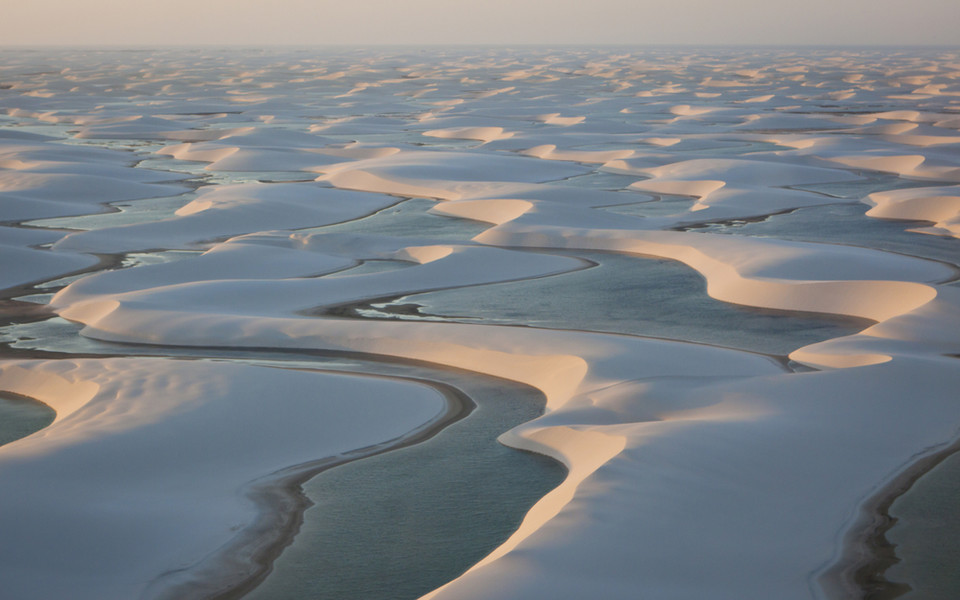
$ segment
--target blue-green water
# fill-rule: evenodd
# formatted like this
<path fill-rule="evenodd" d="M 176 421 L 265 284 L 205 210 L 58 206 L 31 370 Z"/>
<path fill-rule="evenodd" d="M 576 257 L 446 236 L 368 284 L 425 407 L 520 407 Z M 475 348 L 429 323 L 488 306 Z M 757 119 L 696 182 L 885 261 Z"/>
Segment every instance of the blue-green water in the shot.
<path fill-rule="evenodd" d="M 447 374 L 448 380 L 474 398 L 479 406 L 467 419 L 451 425 L 429 441 L 337 467 L 308 482 L 303 489 L 315 505 L 307 511 L 303 527 L 295 542 L 275 562 L 273 571 L 261 585 L 245 597 L 257 600 L 360 600 L 399 600 L 417 598 L 456 577 L 499 545 L 514 531 L 531 505 L 562 481 L 565 471 L 558 463 L 544 457 L 507 448 L 495 442 L 499 433 L 539 415 L 543 399 L 533 390 L 508 382 Z"/>
<path fill-rule="evenodd" d="M 856 202 L 821 206 L 799 209 L 792 212 L 771 216 L 759 221 L 712 224 L 696 230 L 701 231 L 802 241 L 843 244 L 860 246 L 949 262 L 955 264 L 960 262 L 960 250 L 957 239 L 907 231 L 917 223 L 866 217 L 867 205 Z"/>
<path fill-rule="evenodd" d="M 887 580 L 909 584 L 914 589 L 902 596 L 903 600 L 955 600 L 960 597 L 960 538 L 956 534 L 960 529 L 960 454 L 953 454 L 915 482 L 911 488 L 891 505 L 889 513 L 899 521 L 886 533 L 887 540 L 896 545 L 895 552 L 900 561 L 885 572 Z"/>
<path fill-rule="evenodd" d="M 45 321 L 13 325 L 0 329 L 0 341 L 22 349 L 97 355 L 150 356 L 157 355 L 184 358 L 219 358 L 279 368 L 319 369 L 435 380 L 463 391 L 477 406 L 465 419 L 453 423 L 425 442 L 335 467 L 304 484 L 304 492 L 313 503 L 293 544 L 283 552 L 267 579 L 246 597 L 264 599 L 413 599 L 451 580 L 502 543 L 514 531 L 530 507 L 565 478 L 565 468 L 549 458 L 508 448 L 496 442 L 500 434 L 543 413 L 544 397 L 531 387 L 473 373 L 382 360 L 375 356 L 252 350 L 233 350 L 148 346 L 109 343 L 78 336 L 80 326 L 56 317 Z M 0 419 L 7 415 L 0 401 Z"/>
<path fill-rule="evenodd" d="M 441 318 L 445 320 L 623 333 L 706 343 L 783 356 L 804 345 L 860 331 L 869 325 L 869 321 L 825 315 L 755 309 L 717 301 L 706 295 L 705 280 L 697 273 L 679 262 L 606 253 L 579 251 L 575 255 L 596 262 L 595 267 L 549 277 L 409 295 L 360 313 L 369 316 L 387 316 L 393 306 L 416 304 L 423 316 L 406 315 L 402 318 Z"/>
<path fill-rule="evenodd" d="M 48 426 L 55 419 L 55 412 L 48 405 L 21 396 L 4 393 L 0 395 L 0 446 L 4 445 L 25 437 Z"/>

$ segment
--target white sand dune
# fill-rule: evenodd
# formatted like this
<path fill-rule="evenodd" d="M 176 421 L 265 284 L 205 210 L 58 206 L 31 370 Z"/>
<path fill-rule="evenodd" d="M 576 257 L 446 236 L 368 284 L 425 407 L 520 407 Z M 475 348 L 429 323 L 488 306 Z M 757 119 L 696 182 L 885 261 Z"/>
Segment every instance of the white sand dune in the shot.
<path fill-rule="evenodd" d="M 669 137 L 665 138 L 657 137 L 649 137 L 643 139 L 643 142 L 649 144 L 656 146 L 666 147 L 675 145 L 681 142 L 683 138 Z"/>
<path fill-rule="evenodd" d="M 706 114 L 720 110 L 719 108 L 706 106 L 694 106 L 683 104 L 685 105 L 677 105 L 670 107 L 669 112 L 672 114 L 682 117 L 693 117 Z"/>
<path fill-rule="evenodd" d="M 919 232 L 960 237 L 960 186 L 950 186 L 948 187 L 927 187 L 875 193 L 868 196 L 865 201 L 873 206 L 866 215 L 880 218 L 931 221 L 933 226 L 913 229 Z"/>
<path fill-rule="evenodd" d="M 331 143 L 328 139 L 296 131 L 266 131 L 260 128 L 245 128 L 212 140 L 179 144 L 164 148 L 157 152 L 182 160 L 211 163 L 204 169 L 214 171 L 310 171 L 323 166 L 343 162 L 347 158 L 321 152 L 320 149 Z"/>
<path fill-rule="evenodd" d="M 88 162 L 56 160 L 9 158 L 0 160 L 0 169 L 23 174 L 83 175 L 114 179 L 138 183 L 158 183 L 184 180 L 189 177 L 185 174 L 149 169 L 132 169 L 122 164 L 110 164 L 98 162 Z M 41 151 L 40 157 L 44 154 L 54 155 L 58 154 L 52 147 L 47 151 Z M 14 152 L 22 156 L 27 153 Z"/>
<path fill-rule="evenodd" d="M 0 282 L 10 298 L 42 291 L 17 287 L 96 267 L 97 253 L 129 267 L 87 273 L 55 293 L 48 307 L 94 340 L 147 345 L 161 357 L 167 348 L 340 351 L 463 369 L 528 384 L 546 396 L 544 415 L 500 435 L 503 444 L 552 456 L 569 469 L 565 481 L 535 504 L 504 545 L 426 598 L 818 598 L 856 596 L 831 574 L 867 521 L 861 512 L 884 486 L 919 460 L 957 441 L 960 334 L 959 266 L 949 253 L 960 231 L 956 53 L 857 49 L 777 52 L 621 49 L 396 51 L 382 48 L 338 53 L 169 50 L 136 62 L 119 52 L 101 51 L 93 58 L 51 50 L 9 54 L 0 89 Z M 447 404 L 438 390 L 419 383 L 231 361 L 133 357 L 0 360 L 0 390 L 33 396 L 58 412 L 51 426 L 0 448 L 0 563 L 8 567 L 0 597 L 161 598 L 227 586 L 255 568 L 248 549 L 282 512 L 254 499 L 300 467 L 416 434 L 438 419 Z M 342 318 L 328 309 L 431 291 L 512 282 L 518 285 L 588 267 L 580 252 L 674 261 L 702 277 L 709 298 L 746 307 L 740 314 L 784 324 L 819 314 L 871 321 L 793 348 L 788 359 L 709 345 L 618 334 L 530 327 L 536 294 L 502 325 L 477 325 L 466 307 L 457 320 Z M 98 216 L 95 230 L 73 231 L 24 227 L 22 221 L 105 212 L 108 204 L 169 196 L 170 204 L 130 225 Z M 668 285 L 653 277 L 627 283 L 616 300 L 625 305 L 649 301 L 638 289 Z M 1 326 L 0 333 L 25 348 L 64 349 L 52 341 Z M 938 235 L 910 249 L 907 230 Z M 909 220 L 895 233 L 870 218 Z M 867 218 L 851 208 L 824 205 L 869 203 Z M 178 168 L 203 175 L 186 183 Z M 174 260 L 153 250 L 182 250 Z M 41 70 L 38 56 L 59 67 Z"/>
<path fill-rule="evenodd" d="M 23 170 L 0 171 L 0 191 L 3 201 L 0 211 L 0 220 L 15 221 L 86 214 L 99 211 L 104 203 L 176 195 L 185 192 L 186 188 L 170 184 L 151 184 L 110 177 L 82 174 L 36 173 Z"/>
<path fill-rule="evenodd" d="M 102 212 L 106 203 L 178 195 L 190 189 L 174 182 L 185 179 L 187 175 L 155 170 L 130 168 L 132 161 L 129 153 L 99 148 L 83 148 L 57 143 L 50 137 L 24 135 L 17 131 L 4 130 L 4 134 L 0 136 L 0 221 L 18 221 Z"/>
<path fill-rule="evenodd" d="M 83 127 L 75 136 L 82 139 L 163 139 L 171 132 L 189 129 L 189 124 L 168 119 L 148 116 L 135 115 L 126 118 L 116 119 L 108 119 L 97 122 L 87 123 L 82 123 Z"/>
<path fill-rule="evenodd" d="M 671 407 L 666 413 L 654 413 L 637 423 L 595 425 L 586 431 L 605 440 L 577 440 L 581 433 L 550 441 L 586 462 L 616 453 L 588 477 L 557 516 L 496 560 L 479 566 L 430 598 L 520 598 L 538 595 L 546 579 L 561 597 L 579 597 L 601 588 L 611 597 L 628 598 L 641 586 L 672 597 L 756 597 L 807 598 L 838 531 L 848 525 L 850 513 L 839 506 L 854 506 L 893 471 L 879 465 L 910 462 L 914 448 L 933 446 L 952 436 L 957 411 L 951 397 L 957 371 L 946 359 L 931 359 L 800 376 L 764 378 L 689 387 L 668 383 L 647 388 L 645 397 Z M 913 376 L 935 383 L 927 388 L 920 405 L 890 406 L 898 395 L 913 396 Z M 547 503 L 566 500 L 556 491 L 531 512 L 529 520 L 552 508 Z M 891 417 L 899 426 L 882 437 L 871 431 Z M 859 465 L 855 473 L 837 462 L 837 448 L 843 448 L 843 463 Z M 733 526 L 738 533 L 735 553 L 725 532 Z M 676 565 L 692 559 L 697 577 Z M 895 413 L 877 417 L 877 402 Z M 951 421 L 950 426 L 929 417 L 927 410 Z M 809 492 L 824 501 L 809 503 Z M 778 398 L 776 403 L 760 401 L 759 397 Z M 636 535 L 624 541 L 625 529 Z M 743 565 L 755 565 L 748 575 Z"/>
<path fill-rule="evenodd" d="M 0 286 L 7 288 L 30 283 L 39 283 L 94 266 L 99 262 L 96 256 L 63 252 L 52 252 L 4 243 L 0 243 Z"/>
<path fill-rule="evenodd" d="M 649 169 L 640 169 L 638 173 L 657 179 L 676 181 L 695 181 L 709 179 L 718 179 L 744 185 L 788 186 L 806 183 L 823 183 L 850 180 L 857 178 L 849 172 L 770 161 L 731 159 L 696 159 L 666 165 Z"/>
<path fill-rule="evenodd" d="M 583 168 L 529 159 L 510 158 L 492 154 L 473 154 L 433 151 L 409 151 L 381 158 L 364 160 L 317 169 L 326 174 L 319 176 L 317 181 L 327 181 L 338 187 L 349 189 L 398 195 L 453 200 L 480 194 L 494 182 L 546 182 L 588 172 Z M 497 176 L 492 180 L 488 177 L 492 172 Z"/>
<path fill-rule="evenodd" d="M 585 120 L 586 116 L 573 116 L 567 117 L 561 116 L 561 113 L 549 113 L 537 116 L 537 120 L 550 125 L 566 126 L 579 124 Z"/>
<path fill-rule="evenodd" d="M 698 200 L 691 208 L 693 218 L 702 222 L 732 218 L 745 218 L 769 214 L 802 207 L 831 203 L 831 199 L 822 195 L 786 187 L 812 183 L 824 183 L 855 180 L 856 176 L 844 171 L 776 162 L 723 159 L 695 159 L 653 167 L 632 164 L 628 161 L 616 160 L 605 163 L 604 168 L 612 172 L 650 177 L 632 184 L 630 188 L 654 193 L 689 196 Z M 681 217 L 677 222 L 684 222 Z"/>
<path fill-rule="evenodd" d="M 310 151 L 262 148 L 236 148 L 227 146 L 214 149 L 190 149 L 180 150 L 176 148 L 170 150 L 171 155 L 182 160 L 190 160 L 210 163 L 205 169 L 209 170 L 238 172 L 247 171 L 303 171 L 308 172 L 327 165 L 343 162 L 343 159 Z M 185 144 L 185 146 L 192 146 L 195 144 Z"/>
<path fill-rule="evenodd" d="M 589 163 L 605 163 L 612 160 L 628 158 L 634 154 L 634 150 L 615 150 L 605 151 L 571 150 L 564 151 L 558 150 L 555 145 L 542 145 L 527 149 L 520 153 L 526 156 L 531 156 L 543 159 L 556 160 L 562 160 Z"/>
<path fill-rule="evenodd" d="M 458 139 L 475 140 L 484 142 L 488 142 L 503 139 L 507 139 L 513 136 L 512 132 L 506 131 L 501 127 L 464 127 L 462 128 L 457 128 L 435 129 L 424 132 L 424 135 L 434 137 L 445 139 Z"/>
<path fill-rule="evenodd" d="M 881 321 L 922 306 L 936 295 L 935 290 L 926 284 L 953 279 L 957 271 L 943 264 L 872 250 L 841 246 L 810 244 L 753 238 L 737 239 L 729 236 L 692 233 L 596 229 L 578 234 L 562 227 L 552 226 L 512 227 L 508 223 L 484 232 L 477 239 L 487 244 L 607 250 L 662 257 L 680 261 L 697 270 L 707 279 L 707 291 L 712 297 L 733 303 L 789 310 L 842 314 Z"/>
<path fill-rule="evenodd" d="M 191 201 L 167 219 L 71 234 L 55 244 L 55 249 L 91 252 L 118 252 L 158 248 L 189 248 L 209 240 L 270 229 L 315 227 L 357 218 L 392 205 L 396 201 L 388 196 L 333 189 L 310 183 L 277 183 L 273 184 L 238 184 L 203 188 Z"/>
<path fill-rule="evenodd" d="M 445 409 L 441 395 L 427 387 L 406 382 L 265 368 L 210 361 L 132 360 L 99 360 L 6 362 L 0 370 L 2 388 L 32 395 L 57 410 L 57 420 L 43 432 L 3 447 L 1 470 L 6 492 L 0 499 L 5 541 L 0 555 L 5 566 L 4 593 L 10 597 L 121 598 L 141 595 L 162 573 L 176 581 L 185 576 L 176 572 L 205 560 L 211 549 L 228 542 L 237 531 L 257 520 L 259 509 L 246 499 L 244 493 L 251 483 L 292 465 L 333 457 L 354 449 L 388 441 L 426 424 Z M 50 565 L 56 565 L 58 577 L 49 577 Z M 386 418 L 367 419 L 371 410 Z M 70 501 L 60 501 L 67 489 Z"/>
<path fill-rule="evenodd" d="M 578 261 L 562 257 L 532 255 L 493 248 L 442 247 L 404 248 L 386 256 L 420 264 L 406 269 L 331 279 L 306 277 L 341 267 L 344 261 L 323 256 L 298 257 L 304 252 L 285 252 L 280 249 L 266 249 L 275 255 L 272 260 L 257 259 L 268 264 L 276 261 L 276 270 L 259 279 L 254 273 L 241 279 L 219 276 L 193 281 L 193 261 L 172 263 L 116 275 L 105 273 L 61 292 L 51 301 L 65 317 L 82 322 L 92 313 L 102 319 L 113 313 L 130 315 L 140 310 L 162 309 L 169 305 L 190 306 L 190 311 L 215 315 L 221 313 L 244 314 L 285 315 L 301 310 L 432 289 L 439 280 L 452 287 L 541 276 L 575 269 L 583 265 Z M 254 244 L 242 244 L 225 257 L 218 252 L 206 253 L 218 262 L 234 262 L 248 252 L 261 252 Z M 153 287 L 153 273 L 156 269 L 170 274 L 172 284 Z M 184 270 L 188 273 L 178 276 L 175 272 Z M 99 286 L 106 286 L 106 294 Z"/>
<path fill-rule="evenodd" d="M 777 453 L 764 452 L 764 464 L 780 464 L 766 488 L 756 476 L 732 477 L 732 473 L 723 470 L 724 490 L 730 490 L 731 482 L 738 482 L 733 488 L 744 490 L 723 503 L 723 513 L 729 516 L 743 510 L 743 518 L 735 518 L 738 533 L 752 540 L 747 546 L 761 552 L 751 561 L 767 555 L 765 548 L 796 526 L 791 520 L 778 520 L 773 517 L 788 498 L 801 502 L 792 487 L 785 490 L 774 483 L 784 481 L 782 456 L 805 456 L 803 461 L 794 463 L 802 472 L 817 473 L 817 483 L 826 491 L 844 480 L 848 494 L 842 498 L 830 494 L 831 504 L 821 503 L 816 521 L 820 528 L 807 527 L 809 539 L 830 540 L 849 516 L 848 507 L 864 495 L 878 478 L 889 476 L 883 465 L 892 460 L 897 464 L 911 456 L 918 439 L 927 444 L 953 430 L 941 420 L 955 404 L 950 402 L 954 383 L 944 379 L 942 370 L 953 365 L 941 358 L 939 366 L 924 367 L 928 359 L 896 360 L 896 365 L 868 377 L 873 392 L 862 392 L 863 378 L 859 373 L 843 370 L 840 378 L 823 376 L 825 383 L 821 390 L 818 377 L 806 375 L 802 382 L 793 377 L 771 380 L 768 394 L 756 382 L 732 384 L 729 405 L 711 406 L 723 395 L 714 381 L 708 389 L 709 399 L 702 415 L 692 408 L 702 405 L 686 391 L 690 382 L 636 389 L 625 395 L 605 393 L 595 396 L 594 391 L 610 389 L 611 384 L 643 378 L 634 360 L 622 360 L 636 353 L 614 348 L 609 344 L 640 343 L 597 335 L 591 338 L 579 334 L 519 332 L 511 328 L 495 334 L 488 327 L 482 344 L 467 326 L 390 323 L 356 325 L 242 317 L 192 318 L 182 312 L 164 313 L 150 308 L 131 307 L 139 315 L 126 313 L 119 307 L 88 322 L 94 329 L 88 332 L 108 339 L 150 339 L 155 342 L 201 344 L 216 340 L 232 345 L 267 344 L 285 346 L 342 348 L 386 352 L 455 366 L 469 366 L 539 386 L 548 396 L 550 415 L 514 432 L 506 439 L 513 444 L 561 456 L 574 470 L 567 484 L 549 496 L 531 514 L 532 524 L 511 543 L 532 544 L 540 568 L 524 570 L 521 581 L 542 586 L 544 577 L 559 567 L 563 571 L 582 561 L 599 566 L 622 555 L 616 542 L 625 527 L 642 532 L 648 525 L 663 522 L 642 517 L 668 508 L 656 498 L 669 502 L 670 509 L 683 515 L 691 532 L 703 532 L 708 523 L 716 523 L 712 511 L 687 503 L 678 504 L 678 497 L 712 506 L 727 493 L 707 492 L 703 486 L 716 481 L 716 470 L 697 466 L 686 481 L 693 485 L 689 492 L 675 482 L 676 470 L 670 466 L 683 456 L 700 461 L 706 455 L 696 450 L 710 448 L 708 465 L 714 465 L 725 447 L 741 459 L 728 461 L 731 465 L 742 465 L 744 452 L 761 462 L 760 455 L 742 445 L 745 436 L 758 436 L 758 448 L 772 435 L 778 439 Z M 877 465 L 878 470 L 860 470 L 858 484 L 852 485 L 846 469 L 837 466 L 828 434 L 815 434 L 809 427 L 797 430 L 798 422 L 823 423 L 817 416 L 824 408 L 810 402 L 794 402 L 797 411 L 785 409 L 784 398 L 808 399 L 810 393 L 834 406 L 830 428 L 837 443 L 851 444 L 849 427 L 842 426 L 834 404 L 836 396 L 896 399 L 910 385 L 903 372 L 921 373 L 925 367 L 938 382 L 939 396 L 926 396 L 939 402 L 921 413 L 924 416 L 914 429 L 905 432 L 903 445 L 890 445 L 884 441 L 878 449 L 876 435 L 860 430 L 873 444 L 866 444 L 857 455 L 857 465 Z M 602 473 L 610 472 L 616 482 L 647 481 L 639 474 L 667 469 L 664 473 L 674 473 L 666 496 L 650 495 L 649 483 L 643 496 L 654 504 L 646 511 L 629 510 L 633 518 L 624 523 L 625 512 L 614 512 L 618 525 L 605 534 L 610 552 L 590 551 L 589 558 L 582 553 L 593 545 L 581 542 L 578 533 L 563 533 L 566 523 L 578 523 L 577 530 L 592 521 L 574 517 L 585 510 L 587 515 L 598 509 L 589 508 L 598 502 L 605 505 L 606 493 L 595 497 L 589 490 L 605 490 L 607 477 L 593 471 L 603 465 Z M 661 377 L 688 364 L 701 378 L 710 374 L 703 369 L 708 366 L 717 376 L 733 376 L 737 367 L 725 364 L 719 356 L 694 358 L 700 347 L 675 345 L 681 354 L 674 359 L 662 342 L 653 356 L 645 352 L 644 367 Z M 664 435 L 678 429 L 689 433 L 659 436 L 648 425 L 621 425 L 626 415 L 615 417 L 628 409 L 627 423 L 636 420 L 646 403 L 636 403 L 650 394 L 675 418 L 655 417 L 653 423 L 662 423 Z M 491 568 L 499 585 L 508 585 L 512 595 L 532 592 L 532 588 L 520 585 L 501 570 L 512 571 L 510 555 L 476 570 L 488 582 Z M 817 543 L 799 543 L 791 555 L 808 569 L 815 569 L 824 559 Z M 768 590 L 783 585 L 785 573 L 770 570 L 747 589 Z M 574 424 L 579 431 L 595 431 L 609 439 L 609 449 L 594 442 L 583 446 L 580 440 L 586 433 L 564 433 Z M 652 441 L 662 439 L 667 445 L 662 468 L 648 463 Z M 714 439 L 694 424 L 708 427 L 707 432 L 718 426 L 729 446 L 709 441 Z M 455 596 L 472 593 L 472 576 L 450 589 Z M 770 519 L 755 519 L 760 503 L 773 507 Z M 646 458 L 638 463 L 626 450 L 636 444 Z M 641 571 L 663 577 L 665 572 L 658 562 Z M 670 589 L 670 579 L 650 578 L 656 589 Z M 864 409 L 849 408 L 848 418 L 859 423 Z M 562 511 L 566 518 L 547 521 L 546 516 Z M 787 480 L 807 481 L 797 470 Z M 735 563 L 725 564 L 717 574 L 733 569 Z M 635 576 L 627 577 L 624 586 L 636 585 Z M 591 527 L 584 532 L 593 537 L 601 531 Z M 742 591 L 745 582 L 738 580 L 735 589 Z M 783 530 L 769 527 L 772 518 Z M 772 489 L 788 496 L 770 496 Z M 757 523 L 751 535 L 747 522 Z M 619 571 L 618 578 L 637 571 Z M 813 454 L 823 457 L 818 462 L 811 462 Z M 710 553 L 709 545 L 694 545 Z M 480 586 L 481 594 L 489 593 L 489 587 Z M 574 353 L 562 355 L 564 345 Z M 589 373 L 589 381 L 575 375 Z M 918 414 L 912 408 L 904 409 L 913 416 Z M 279 339 L 271 331 L 285 332 Z M 777 403 L 761 399 L 779 397 Z M 688 399 L 678 402 L 672 394 Z M 763 360 L 755 364 L 763 372 Z M 699 513 L 707 521 L 692 518 Z M 943 426 L 939 434 L 932 425 Z M 732 432 L 729 424 L 740 423 Z M 785 427 L 784 434 L 777 434 L 779 427 Z M 601 569 L 604 578 L 613 575 Z M 713 477 L 705 477 L 706 472 L 713 472 Z M 924 437 L 911 437 L 922 432 Z"/>

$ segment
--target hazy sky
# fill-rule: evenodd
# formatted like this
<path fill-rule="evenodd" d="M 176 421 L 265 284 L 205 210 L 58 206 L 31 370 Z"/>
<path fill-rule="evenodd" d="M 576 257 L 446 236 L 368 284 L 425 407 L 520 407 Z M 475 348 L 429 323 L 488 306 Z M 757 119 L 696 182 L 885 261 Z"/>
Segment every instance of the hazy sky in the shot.
<path fill-rule="evenodd" d="M 592 43 L 655 44 L 937 44 L 960 45 L 960 0 L 269 0 L 0 0 L 0 44 L 252 44 L 448 44 L 452 43 L 531 44 Z"/>

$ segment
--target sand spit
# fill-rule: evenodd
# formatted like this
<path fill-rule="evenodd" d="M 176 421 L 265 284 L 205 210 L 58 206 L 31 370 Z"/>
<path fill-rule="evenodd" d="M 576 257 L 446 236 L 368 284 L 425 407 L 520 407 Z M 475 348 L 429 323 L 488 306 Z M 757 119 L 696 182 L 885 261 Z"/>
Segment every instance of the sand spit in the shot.
<path fill-rule="evenodd" d="M 45 304 L 94 340 L 176 347 L 355 352 L 465 369 L 533 386 L 547 397 L 545 415 L 502 434 L 503 444 L 552 456 L 569 469 L 567 480 L 534 506 L 504 545 L 428 598 L 825 598 L 840 595 L 834 581 L 850 581 L 871 526 L 864 518 L 929 456 L 957 443 L 960 334 L 959 260 L 940 262 L 884 250 L 883 239 L 856 242 L 874 218 L 904 220 L 903 228 L 956 241 L 960 171 L 956 52 L 693 50 L 438 50 L 432 53 L 240 51 L 230 57 L 207 50 L 148 52 L 142 65 L 109 50 L 92 57 L 8 52 L 0 93 L 0 213 L 6 294 Z M 1 448 L 0 563 L 12 569 L 4 584 L 14 597 L 169 597 L 184 593 L 201 597 L 260 578 L 296 527 L 277 524 L 250 500 L 251 489 L 300 510 L 284 489 L 325 463 L 423 431 L 446 410 L 441 393 L 416 383 L 205 360 L 131 358 L 0 361 L 0 389 L 41 399 L 58 411 L 52 426 Z M 503 325 L 324 317 L 322 309 L 414 293 L 547 277 L 586 267 L 575 252 L 600 250 L 644 260 L 675 260 L 702 276 L 710 298 L 790 319 L 796 312 L 854 316 L 874 323 L 858 333 L 793 349 L 788 359 L 711 346 L 624 335 Z M 871 207 L 852 227 L 849 245 L 741 235 L 737 225 L 806 207 L 861 202 Z M 85 231 L 20 227 L 24 220 L 106 213 Z M 99 253 L 133 266 L 50 282 L 98 263 Z M 236 551 L 262 542 L 269 550 L 257 558 Z M 64 65 L 55 71 L 39 68 L 40 56 Z M 172 261 L 160 250 L 195 250 Z M 710 234 L 688 226 L 712 222 Z"/>

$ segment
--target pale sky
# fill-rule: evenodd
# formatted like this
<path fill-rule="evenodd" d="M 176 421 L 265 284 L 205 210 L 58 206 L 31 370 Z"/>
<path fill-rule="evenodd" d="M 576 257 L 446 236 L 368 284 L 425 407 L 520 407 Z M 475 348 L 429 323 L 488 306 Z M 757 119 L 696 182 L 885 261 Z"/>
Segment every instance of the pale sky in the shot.
<path fill-rule="evenodd" d="M 701 44 L 960 45 L 960 0 L 171 0 L 0 0 L 0 45 L 170 45 L 223 44 L 244 45 L 305 44 Z"/>

